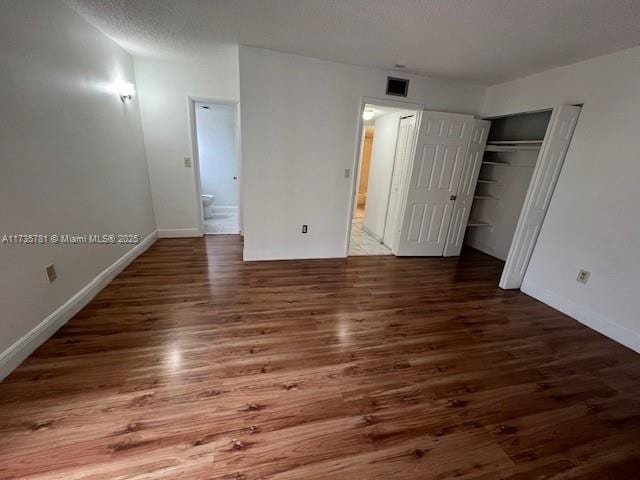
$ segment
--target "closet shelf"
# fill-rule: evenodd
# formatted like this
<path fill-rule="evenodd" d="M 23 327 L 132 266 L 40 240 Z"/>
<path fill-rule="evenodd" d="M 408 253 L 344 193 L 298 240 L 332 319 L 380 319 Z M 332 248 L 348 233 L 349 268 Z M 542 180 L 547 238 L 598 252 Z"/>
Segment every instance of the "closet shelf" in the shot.
<path fill-rule="evenodd" d="M 494 184 L 499 184 L 500 182 L 494 180 L 484 179 L 479 179 L 478 178 L 477 183 Z"/>
<path fill-rule="evenodd" d="M 469 219 L 467 225 L 467 227 L 489 227 L 492 225 L 488 223 L 480 221 L 479 220 Z"/>
<path fill-rule="evenodd" d="M 502 166 L 515 167 L 532 168 L 536 166 L 534 165 L 523 165 L 513 164 L 505 162 L 487 161 L 482 161 L 483 166 L 484 165 L 491 165 Z"/>
<path fill-rule="evenodd" d="M 485 150 L 489 152 L 505 152 L 528 151 L 537 151 L 540 149 L 540 145 L 526 144 L 517 145 L 513 144 L 503 145 L 487 144 Z"/>
<path fill-rule="evenodd" d="M 487 142 L 487 144 L 492 145 L 541 145 L 543 142 L 543 140 L 519 140 L 515 141 L 491 141 Z"/>
<path fill-rule="evenodd" d="M 473 199 L 486 199 L 499 200 L 499 198 L 494 196 L 488 195 L 474 195 Z"/>

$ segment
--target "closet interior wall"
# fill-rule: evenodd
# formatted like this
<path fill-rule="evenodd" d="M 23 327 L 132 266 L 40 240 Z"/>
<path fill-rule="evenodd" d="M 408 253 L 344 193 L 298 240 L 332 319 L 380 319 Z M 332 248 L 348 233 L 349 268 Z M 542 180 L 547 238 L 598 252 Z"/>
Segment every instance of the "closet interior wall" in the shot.
<path fill-rule="evenodd" d="M 545 111 L 492 119 L 489 136 L 475 192 L 465 238 L 465 244 L 504 261 L 508 253 L 531 179 L 552 112 Z"/>

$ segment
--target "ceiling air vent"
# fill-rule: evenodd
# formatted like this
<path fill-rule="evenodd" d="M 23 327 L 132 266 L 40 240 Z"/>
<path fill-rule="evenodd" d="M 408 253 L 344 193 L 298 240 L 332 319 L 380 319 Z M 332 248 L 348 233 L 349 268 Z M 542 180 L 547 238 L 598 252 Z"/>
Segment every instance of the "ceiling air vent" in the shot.
<path fill-rule="evenodd" d="M 406 97 L 408 92 L 409 79 L 404 79 L 392 77 L 387 77 L 387 81 L 386 94 L 389 95 Z"/>

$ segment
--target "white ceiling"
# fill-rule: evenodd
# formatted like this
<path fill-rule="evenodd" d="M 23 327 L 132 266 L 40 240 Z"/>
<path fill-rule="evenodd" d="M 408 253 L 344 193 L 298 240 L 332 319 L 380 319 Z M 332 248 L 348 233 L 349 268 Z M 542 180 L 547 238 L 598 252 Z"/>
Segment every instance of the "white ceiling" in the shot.
<path fill-rule="evenodd" d="M 78 12 L 133 54 L 174 60 L 202 58 L 219 43 L 238 43 L 356 65 L 390 68 L 397 64 L 405 64 L 411 73 L 483 84 L 493 84 L 630 47 L 640 45 L 640 0 L 109 0 L 65 0 Z"/>

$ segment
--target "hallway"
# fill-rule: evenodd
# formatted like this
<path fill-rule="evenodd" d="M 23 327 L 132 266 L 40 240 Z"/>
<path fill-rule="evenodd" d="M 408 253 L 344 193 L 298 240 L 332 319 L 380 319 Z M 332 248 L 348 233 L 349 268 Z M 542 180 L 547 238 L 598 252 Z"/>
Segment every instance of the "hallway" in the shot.
<path fill-rule="evenodd" d="M 374 255 L 392 255 L 391 251 L 388 247 L 377 240 L 365 230 L 363 228 L 363 222 L 364 218 L 360 217 L 352 219 L 352 225 L 349 249 L 349 256 Z"/>

